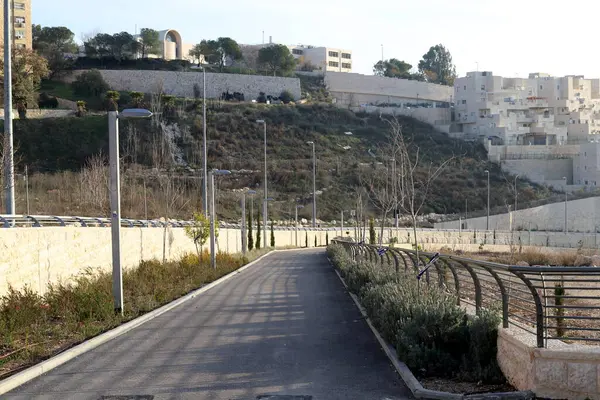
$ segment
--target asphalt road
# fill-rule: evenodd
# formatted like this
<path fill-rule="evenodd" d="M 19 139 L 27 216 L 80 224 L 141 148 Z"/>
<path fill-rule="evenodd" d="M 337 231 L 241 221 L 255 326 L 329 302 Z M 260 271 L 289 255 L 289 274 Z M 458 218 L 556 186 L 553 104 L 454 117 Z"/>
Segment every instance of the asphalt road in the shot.
<path fill-rule="evenodd" d="M 247 269 L 235 277 L 174 309 L 0 397 L 11 400 L 48 399 L 112 399 L 127 400 L 200 399 L 253 400 L 262 395 L 282 395 L 272 398 L 326 400 L 344 399 L 369 400 L 393 400 L 410 398 L 410 393 L 392 367 L 369 328 L 329 264 L 323 250 L 273 253 L 259 264 Z"/>

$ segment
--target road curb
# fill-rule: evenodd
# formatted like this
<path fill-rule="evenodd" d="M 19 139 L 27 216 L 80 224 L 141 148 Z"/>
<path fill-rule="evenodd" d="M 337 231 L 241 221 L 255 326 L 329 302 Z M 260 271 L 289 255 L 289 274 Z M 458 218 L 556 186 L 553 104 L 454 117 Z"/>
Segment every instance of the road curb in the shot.
<path fill-rule="evenodd" d="M 410 370 L 407 365 L 398 359 L 394 347 L 388 344 L 373 325 L 368 316 L 366 311 L 355 294 L 351 293 L 344 279 L 328 257 L 328 260 L 339 279 L 359 310 L 378 341 L 381 347 L 401 378 L 410 390 L 416 399 L 449 400 L 476 400 L 480 399 L 485 400 L 499 399 L 508 400 L 519 400 L 534 399 L 534 394 L 529 391 L 523 391 L 500 393 L 489 393 L 468 395 L 437 391 L 424 388 Z"/>
<path fill-rule="evenodd" d="M 26 383 L 91 350 L 111 340 L 120 336 L 192 299 L 218 285 L 230 279 L 236 275 L 253 266 L 257 263 L 270 255 L 274 253 L 297 250 L 295 249 L 273 250 L 261 256 L 255 260 L 224 276 L 192 292 L 161 307 L 123 324 L 115 328 L 77 345 L 49 359 L 28 368 L 12 376 L 0 381 L 0 396 Z"/>

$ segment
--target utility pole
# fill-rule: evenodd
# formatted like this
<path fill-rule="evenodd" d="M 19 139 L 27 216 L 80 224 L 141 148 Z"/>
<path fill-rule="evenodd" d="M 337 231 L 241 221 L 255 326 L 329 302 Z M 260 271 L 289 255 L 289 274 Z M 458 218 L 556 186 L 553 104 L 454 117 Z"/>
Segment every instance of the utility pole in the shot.
<path fill-rule="evenodd" d="M 15 215 L 14 169 L 14 159 L 13 120 L 12 97 L 12 46 L 13 28 L 12 19 L 12 1 L 5 0 L 4 3 L 4 130 L 5 134 L 4 153 L 4 176 L 6 203 L 6 214 L 11 215 Z"/>
<path fill-rule="evenodd" d="M 30 209 L 29 194 L 29 190 L 28 171 L 28 167 L 29 166 L 25 165 L 25 174 L 24 179 L 25 177 L 26 193 L 26 205 L 27 215 L 30 215 Z"/>
<path fill-rule="evenodd" d="M 241 204 L 242 216 L 242 228 L 241 232 L 242 236 L 242 252 L 245 256 L 247 249 L 247 245 L 246 212 L 246 195 L 244 191 L 242 194 Z"/>
<path fill-rule="evenodd" d="M 207 135 L 206 112 L 206 68 L 207 67 L 203 66 L 203 151 L 204 155 L 203 160 L 204 164 L 203 169 L 203 173 L 204 177 L 203 182 L 203 205 L 205 216 L 208 216 L 208 183 L 207 160 Z"/>

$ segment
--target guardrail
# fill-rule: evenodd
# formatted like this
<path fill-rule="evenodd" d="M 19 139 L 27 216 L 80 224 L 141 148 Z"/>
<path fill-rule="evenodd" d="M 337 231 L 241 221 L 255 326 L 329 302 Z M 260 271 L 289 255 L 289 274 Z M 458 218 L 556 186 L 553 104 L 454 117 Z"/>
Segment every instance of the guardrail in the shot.
<path fill-rule="evenodd" d="M 90 227 L 110 227 L 111 223 L 110 218 L 94 217 L 66 216 L 50 216 L 28 215 L 6 215 L 0 214 L 0 228 L 48 227 L 63 227 L 67 226 Z M 193 225 L 193 221 L 179 220 L 144 220 L 121 218 L 121 227 L 163 227 L 167 226 L 176 227 L 183 227 Z M 331 227 L 298 227 L 298 230 L 325 231 L 339 231 L 341 228 Z M 241 229 L 241 224 L 223 222 L 219 222 L 219 226 L 222 228 Z M 274 226 L 273 230 L 285 230 L 289 231 L 297 229 L 293 226 Z M 257 229 L 255 224 L 252 229 Z M 268 225 L 267 230 L 271 229 Z"/>
<path fill-rule="evenodd" d="M 474 307 L 477 315 L 484 309 L 501 309 L 503 329 L 513 325 L 536 336 L 537 347 L 547 347 L 548 341 L 553 339 L 588 344 L 600 342 L 600 268 L 592 267 L 513 266 L 448 255 L 440 255 L 432 265 L 424 271 L 419 268 L 428 264 L 437 253 L 421 252 L 404 249 L 368 245 L 336 240 L 335 242 L 343 245 L 354 260 L 363 259 L 382 266 L 393 266 L 399 276 L 417 276 L 423 274 L 421 280 L 427 285 L 436 284 L 456 294 L 457 305 L 468 304 Z"/>

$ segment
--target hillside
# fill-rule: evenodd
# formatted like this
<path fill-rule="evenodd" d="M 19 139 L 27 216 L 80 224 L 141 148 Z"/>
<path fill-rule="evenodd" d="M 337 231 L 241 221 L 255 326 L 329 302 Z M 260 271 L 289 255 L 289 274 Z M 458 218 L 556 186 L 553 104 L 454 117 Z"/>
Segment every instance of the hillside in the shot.
<path fill-rule="evenodd" d="M 214 102 L 208 106 L 208 139 L 209 169 L 218 168 L 236 171 L 231 177 L 219 178 L 219 211 L 223 219 L 238 219 L 237 198 L 229 189 L 262 186 L 263 144 L 263 130 L 255 122 L 258 118 L 268 121 L 268 151 L 269 195 L 275 199 L 271 209 L 275 218 L 283 219 L 293 217 L 293 199 L 308 205 L 312 188 L 312 170 L 311 147 L 305 142 L 315 141 L 318 160 L 317 181 L 319 217 L 324 220 L 339 219 L 339 210 L 354 208 L 354 189 L 359 183 L 359 169 L 374 161 L 368 150 L 384 144 L 389 125 L 376 115 L 358 115 L 346 110 L 324 105 L 285 105 L 237 104 Z M 201 163 L 202 133 L 201 107 L 192 101 L 186 101 L 163 113 L 164 120 L 121 122 L 121 153 L 123 161 L 123 216 L 144 218 L 146 207 L 149 217 L 168 215 L 186 219 L 200 203 L 201 194 L 198 167 Z M 106 192 L 106 168 L 98 168 L 98 153 L 108 154 L 106 116 L 89 117 L 15 121 L 15 138 L 19 172 L 27 165 L 30 172 L 31 213 L 99 215 L 107 215 L 108 203 L 103 200 Z M 487 162 L 485 151 L 480 145 L 455 140 L 412 118 L 400 118 L 404 134 L 419 146 L 423 160 L 439 162 L 453 156 L 459 156 L 436 182 L 424 212 L 447 213 L 464 212 L 466 198 L 470 210 L 483 209 L 486 203 L 486 168 L 491 170 L 492 206 L 513 203 L 512 180 L 504 176 L 497 166 Z M 519 201 L 524 202 L 548 196 L 546 190 L 519 180 Z M 18 181 L 19 207 L 24 207 L 24 184 Z M 310 207 L 301 210 L 300 215 L 309 219 Z M 79 172 L 91 158 L 94 165 Z M 144 182 L 146 187 L 146 204 L 144 208 Z"/>

